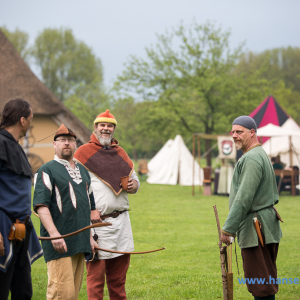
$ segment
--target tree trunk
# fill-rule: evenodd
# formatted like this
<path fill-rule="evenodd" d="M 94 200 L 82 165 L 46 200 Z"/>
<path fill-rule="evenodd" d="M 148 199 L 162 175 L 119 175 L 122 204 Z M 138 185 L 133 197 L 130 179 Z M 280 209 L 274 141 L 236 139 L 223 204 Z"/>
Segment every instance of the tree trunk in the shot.
<path fill-rule="evenodd" d="M 205 139 L 205 151 L 208 151 L 211 147 L 211 140 L 209 139 Z M 210 168 L 211 164 L 211 152 L 209 152 L 206 156 L 206 162 L 207 166 L 209 166 Z"/>
<path fill-rule="evenodd" d="M 135 147 L 133 149 L 133 157 L 135 162 L 137 162 L 138 159 L 137 154 Z"/>

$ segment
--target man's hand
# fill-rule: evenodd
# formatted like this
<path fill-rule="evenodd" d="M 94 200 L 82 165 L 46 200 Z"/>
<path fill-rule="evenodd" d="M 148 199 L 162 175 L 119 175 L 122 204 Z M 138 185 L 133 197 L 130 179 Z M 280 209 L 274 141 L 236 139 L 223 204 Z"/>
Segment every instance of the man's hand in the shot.
<path fill-rule="evenodd" d="M 98 247 L 98 243 L 94 240 L 92 236 L 90 236 L 91 251 L 94 252 L 98 250 L 95 250 L 95 247 Z"/>
<path fill-rule="evenodd" d="M 137 191 L 138 187 L 138 185 L 137 181 L 132 179 L 133 178 L 129 178 L 127 188 L 128 186 L 127 193 L 132 194 L 133 194 Z"/>
<path fill-rule="evenodd" d="M 5 255 L 5 251 L 3 250 L 5 250 L 4 246 L 3 239 L 1 232 L 0 233 L 0 256 L 4 256 Z"/>
<path fill-rule="evenodd" d="M 53 246 L 56 251 L 60 253 L 64 253 L 67 252 L 67 246 L 64 239 L 62 238 L 63 239 L 59 239 L 53 240 L 51 241 Z"/>
<path fill-rule="evenodd" d="M 97 210 L 91 210 L 91 223 L 93 224 L 97 223 L 101 223 L 102 221 L 101 217 L 100 216 L 100 212 Z"/>
<path fill-rule="evenodd" d="M 62 235 L 58 232 L 58 231 L 54 223 L 50 212 L 48 207 L 46 206 L 40 206 L 36 209 L 40 217 L 40 219 L 42 223 L 48 232 L 50 237 L 57 237 Z M 53 246 L 56 251 L 60 253 L 64 253 L 67 252 L 67 246 L 64 240 L 65 239 L 59 238 L 61 239 L 51 240 Z"/>
<path fill-rule="evenodd" d="M 229 245 L 231 243 L 230 240 L 230 236 L 226 235 L 223 233 L 221 233 L 221 241 L 225 244 Z"/>

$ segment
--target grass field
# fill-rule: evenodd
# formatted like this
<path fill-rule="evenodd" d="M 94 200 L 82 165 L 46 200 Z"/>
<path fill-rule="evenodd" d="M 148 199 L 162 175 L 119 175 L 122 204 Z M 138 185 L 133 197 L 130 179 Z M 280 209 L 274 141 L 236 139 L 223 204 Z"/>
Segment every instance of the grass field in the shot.
<path fill-rule="evenodd" d="M 217 204 L 221 226 L 224 222 L 228 213 L 228 198 L 220 196 L 204 196 L 197 190 L 195 196 L 191 196 L 191 187 L 152 185 L 142 182 L 139 192 L 135 195 L 130 195 L 130 212 L 135 244 L 135 251 L 141 251 L 165 247 L 166 250 L 154 253 L 141 255 L 132 255 L 129 270 L 127 274 L 126 290 L 128 299 L 209 299 L 222 299 L 222 288 L 217 229 L 212 205 Z M 300 202 L 300 196 L 292 197 L 288 195 L 280 196 L 280 203 L 276 206 L 284 221 L 282 225 L 283 237 L 281 241 L 277 263 L 279 278 L 300 278 L 300 258 L 299 249 L 300 243 L 299 226 L 300 214 L 299 210 Z M 33 300 L 45 299 L 47 282 L 47 272 L 43 257 L 33 264 L 32 271 L 34 295 Z M 234 282 L 234 299 L 254 299 L 247 291 L 246 286 L 238 284 L 237 277 L 243 277 L 242 263 L 240 251 L 237 245 L 238 262 L 241 276 L 237 272 L 236 262 L 233 264 Z M 275 299 L 300 299 L 300 285 L 279 285 L 279 291 Z M 87 299 L 85 279 L 80 292 L 80 299 Z M 36 217 L 32 216 L 37 232 L 39 232 L 39 221 Z M 109 299 L 106 291 L 105 299 Z"/>

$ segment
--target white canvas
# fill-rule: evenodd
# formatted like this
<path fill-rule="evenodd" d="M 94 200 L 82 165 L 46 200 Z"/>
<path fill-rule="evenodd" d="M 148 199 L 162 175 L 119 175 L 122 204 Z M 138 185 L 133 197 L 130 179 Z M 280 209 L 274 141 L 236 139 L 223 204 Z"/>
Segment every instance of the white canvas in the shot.
<path fill-rule="evenodd" d="M 148 168 L 149 172 L 148 175 L 147 182 L 153 184 L 166 184 L 175 185 L 178 183 L 185 186 L 191 186 L 193 182 L 193 157 L 192 155 L 186 146 L 181 136 L 177 135 L 174 140 L 169 140 L 157 154 L 153 158 L 148 164 Z M 200 171 L 200 166 L 195 160 L 194 169 L 194 185 L 202 185 L 203 177 L 203 170 Z"/>
<path fill-rule="evenodd" d="M 289 135 L 283 136 L 275 136 L 271 138 L 262 145 L 263 148 L 269 156 L 273 157 L 279 154 L 281 162 L 287 165 L 285 166 L 290 166 L 290 157 L 289 152 L 290 148 Z M 300 136 L 294 134 L 292 135 L 293 157 L 293 165 L 300 167 Z M 300 133 L 300 128 L 296 122 L 291 118 L 290 118 L 280 127 L 288 132 L 296 132 Z"/>

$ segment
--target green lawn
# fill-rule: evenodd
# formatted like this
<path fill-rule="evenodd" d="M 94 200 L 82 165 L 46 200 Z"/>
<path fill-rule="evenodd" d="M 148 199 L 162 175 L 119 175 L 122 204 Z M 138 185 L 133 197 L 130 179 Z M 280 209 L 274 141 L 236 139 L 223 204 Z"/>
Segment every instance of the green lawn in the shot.
<path fill-rule="evenodd" d="M 204 196 L 197 189 L 195 197 L 191 196 L 191 187 L 152 185 L 142 182 L 139 192 L 135 195 L 130 195 L 131 219 L 135 244 L 135 251 L 141 251 L 165 247 L 167 249 L 159 252 L 141 255 L 132 255 L 130 267 L 127 276 L 126 288 L 128 299 L 222 299 L 222 288 L 217 229 L 212 205 L 217 204 L 221 226 L 224 222 L 228 212 L 228 198 L 220 196 Z M 281 198 L 277 208 L 284 221 L 282 225 L 283 237 L 280 246 L 277 263 L 278 267 L 278 277 L 293 278 L 300 277 L 300 258 L 299 249 L 300 243 L 299 226 L 300 212 L 299 214 L 300 196 L 292 197 L 284 194 Z M 34 295 L 33 299 L 45 299 L 47 280 L 47 274 L 46 265 L 42 257 L 32 266 L 32 271 Z M 239 248 L 237 248 L 238 260 L 241 276 L 238 275 L 236 264 L 233 264 L 234 282 L 234 299 L 253 299 L 247 290 L 246 286 L 238 284 L 237 277 L 243 277 L 242 262 Z M 300 285 L 280 285 L 276 299 L 300 299 Z M 80 293 L 80 299 L 87 299 L 85 280 Z M 39 233 L 39 222 L 36 217 L 32 216 L 36 228 Z M 109 299 L 106 291 L 105 299 Z"/>

